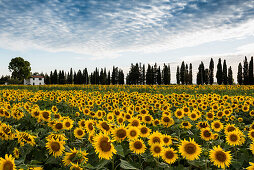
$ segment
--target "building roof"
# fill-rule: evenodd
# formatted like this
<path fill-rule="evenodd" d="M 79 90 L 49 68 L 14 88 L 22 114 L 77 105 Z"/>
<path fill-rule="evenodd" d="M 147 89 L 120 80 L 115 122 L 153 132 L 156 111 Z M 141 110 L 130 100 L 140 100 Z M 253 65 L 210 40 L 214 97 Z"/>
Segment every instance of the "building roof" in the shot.
<path fill-rule="evenodd" d="M 31 78 L 45 78 L 43 76 L 37 75 L 32 75 Z"/>

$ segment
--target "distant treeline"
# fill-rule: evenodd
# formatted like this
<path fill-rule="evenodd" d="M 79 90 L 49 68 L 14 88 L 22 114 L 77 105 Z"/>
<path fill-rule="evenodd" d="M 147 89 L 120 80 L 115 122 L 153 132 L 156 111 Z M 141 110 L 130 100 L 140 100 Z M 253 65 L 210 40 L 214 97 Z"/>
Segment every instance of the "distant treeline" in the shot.
<path fill-rule="evenodd" d="M 162 67 L 157 65 L 156 63 L 153 65 L 149 64 L 147 65 L 139 63 L 131 64 L 130 70 L 125 77 L 123 70 L 117 67 L 113 66 L 112 71 L 106 70 L 106 68 L 95 68 L 95 70 L 89 74 L 87 68 L 82 70 L 74 71 L 71 67 L 70 71 L 66 72 L 62 70 L 57 71 L 56 69 L 49 74 L 37 73 L 33 73 L 36 75 L 40 75 L 44 76 L 45 80 L 45 84 L 100 84 L 104 85 L 115 84 L 142 84 L 153 85 L 157 84 L 159 85 L 164 84 L 166 85 L 171 84 L 171 73 L 169 64 L 164 64 Z M 231 85 L 234 83 L 233 76 L 232 67 L 227 65 L 226 60 L 222 61 L 220 57 L 217 64 L 217 71 L 214 77 L 214 70 L 215 65 L 212 57 L 208 68 L 205 67 L 202 61 L 198 68 L 198 72 L 196 76 L 196 84 L 212 84 L 216 83 L 220 85 L 222 84 L 227 85 Z M 238 67 L 237 80 L 238 84 L 250 85 L 254 85 L 253 68 L 253 56 L 248 63 L 246 56 L 243 63 L 239 63 Z M 192 63 L 188 64 L 183 61 L 180 66 L 177 66 L 176 75 L 176 84 L 193 84 Z M 2 76 L 0 79 L 0 84 L 4 84 L 6 82 L 12 82 L 10 76 Z M 213 81 L 215 76 L 217 81 Z"/>

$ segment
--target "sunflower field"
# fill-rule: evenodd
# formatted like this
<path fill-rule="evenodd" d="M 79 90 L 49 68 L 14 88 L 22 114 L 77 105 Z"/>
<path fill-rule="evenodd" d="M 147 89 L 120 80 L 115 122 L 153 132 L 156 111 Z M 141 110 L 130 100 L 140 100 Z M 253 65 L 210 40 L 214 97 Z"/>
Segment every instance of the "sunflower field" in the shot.
<path fill-rule="evenodd" d="M 143 169 L 147 170 L 158 169 L 178 170 L 187 169 L 249 169 L 254 169 L 254 86 L 224 85 L 169 85 L 165 86 L 127 85 L 53 85 L 49 86 L 0 86 L 0 170 L 25 169 L 76 169 L 108 169 L 112 170 L 121 169 Z"/>

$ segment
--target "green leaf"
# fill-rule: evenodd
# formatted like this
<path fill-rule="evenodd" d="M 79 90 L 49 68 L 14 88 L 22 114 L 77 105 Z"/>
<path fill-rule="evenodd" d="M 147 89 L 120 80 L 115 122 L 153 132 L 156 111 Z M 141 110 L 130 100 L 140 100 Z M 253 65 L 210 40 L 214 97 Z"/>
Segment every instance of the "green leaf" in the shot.
<path fill-rule="evenodd" d="M 31 160 L 30 164 L 35 164 L 33 165 L 41 164 L 43 163 L 37 160 Z"/>
<path fill-rule="evenodd" d="M 124 151 L 122 145 L 118 145 L 116 146 L 115 147 L 115 148 L 117 152 L 117 154 L 123 157 L 125 157 Z"/>
<path fill-rule="evenodd" d="M 102 160 L 102 162 L 101 160 L 96 168 L 97 170 L 102 168 L 110 162 L 109 160 Z"/>
<path fill-rule="evenodd" d="M 126 169 L 137 170 L 137 168 L 132 165 L 128 162 L 124 160 L 121 159 L 120 167 L 124 169 Z"/>

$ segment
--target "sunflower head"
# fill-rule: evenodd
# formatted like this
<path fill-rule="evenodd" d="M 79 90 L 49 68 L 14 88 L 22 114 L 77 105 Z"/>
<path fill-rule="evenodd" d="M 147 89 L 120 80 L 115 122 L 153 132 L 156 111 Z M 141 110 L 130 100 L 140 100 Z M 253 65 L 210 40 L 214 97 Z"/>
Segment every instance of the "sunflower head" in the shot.
<path fill-rule="evenodd" d="M 15 170 L 16 168 L 14 161 L 14 157 L 13 159 L 12 155 L 7 155 L 6 153 L 5 158 L 6 159 L 0 158 L 0 169 L 3 170 Z"/>
<path fill-rule="evenodd" d="M 182 140 L 180 145 L 179 146 L 179 151 L 183 157 L 187 159 L 188 160 L 193 160 L 198 159 L 200 154 L 201 154 L 202 148 L 193 140 L 195 139 L 191 139 L 188 141 L 184 139 L 185 140 Z"/>
<path fill-rule="evenodd" d="M 137 140 L 134 140 L 129 143 L 129 147 L 131 151 L 132 151 L 136 154 L 141 154 L 145 152 L 146 148 L 145 144 L 144 144 L 143 140 L 139 139 L 135 139 Z"/>
<path fill-rule="evenodd" d="M 168 147 L 170 148 L 165 148 L 162 152 L 162 158 L 165 162 L 169 164 L 173 164 L 178 158 L 177 152 L 172 148 Z"/>
<path fill-rule="evenodd" d="M 62 155 L 65 148 L 64 146 L 65 142 L 63 141 L 58 140 L 60 139 L 54 140 L 56 139 L 50 139 L 46 144 L 46 148 L 48 149 L 50 154 L 53 154 L 54 157 L 58 157 Z"/>
<path fill-rule="evenodd" d="M 211 149 L 209 153 L 209 157 L 211 161 L 211 163 L 212 161 L 214 165 L 220 168 L 226 169 L 224 168 L 227 167 L 231 164 L 231 156 L 230 151 L 226 152 L 219 146 L 214 146 L 212 150 Z"/>

